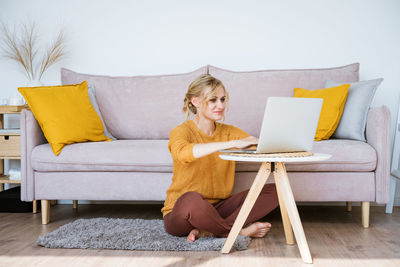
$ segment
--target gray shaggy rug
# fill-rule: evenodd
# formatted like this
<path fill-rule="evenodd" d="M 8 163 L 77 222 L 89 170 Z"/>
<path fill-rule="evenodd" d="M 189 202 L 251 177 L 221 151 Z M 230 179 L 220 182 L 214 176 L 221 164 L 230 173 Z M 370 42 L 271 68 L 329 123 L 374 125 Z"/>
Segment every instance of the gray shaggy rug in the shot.
<path fill-rule="evenodd" d="M 221 249 L 225 242 L 226 238 L 204 237 L 198 239 L 194 242 L 187 242 L 185 237 L 176 237 L 169 234 L 165 231 L 163 220 L 158 219 L 154 220 L 133 219 L 96 218 L 94 219 L 78 219 L 38 238 L 37 244 L 49 248 L 71 248 L 94 249 L 142 250 L 161 251 L 203 251 L 212 250 L 217 251 Z M 239 235 L 234 244 L 233 249 L 240 250 L 246 250 L 252 238 Z"/>

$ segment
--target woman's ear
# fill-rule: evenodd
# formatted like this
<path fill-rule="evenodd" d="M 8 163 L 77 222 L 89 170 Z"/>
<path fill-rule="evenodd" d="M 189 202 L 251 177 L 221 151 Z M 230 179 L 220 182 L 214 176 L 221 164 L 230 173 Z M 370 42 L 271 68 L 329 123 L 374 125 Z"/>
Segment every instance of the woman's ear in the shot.
<path fill-rule="evenodd" d="M 201 102 L 199 98 L 200 97 L 192 97 L 191 100 L 191 102 L 197 109 L 200 108 L 201 104 Z"/>

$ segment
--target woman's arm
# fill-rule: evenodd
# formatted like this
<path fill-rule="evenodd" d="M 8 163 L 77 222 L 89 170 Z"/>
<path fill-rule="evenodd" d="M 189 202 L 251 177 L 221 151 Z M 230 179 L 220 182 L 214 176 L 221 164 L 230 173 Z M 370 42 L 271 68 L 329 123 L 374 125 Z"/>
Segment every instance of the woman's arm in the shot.
<path fill-rule="evenodd" d="M 217 142 L 202 144 L 195 144 L 193 147 L 193 156 L 196 158 L 200 158 L 208 155 L 223 149 L 238 148 L 244 148 L 258 143 L 258 138 L 252 136 L 248 136 L 248 137 L 241 139 L 237 140 L 233 140 L 225 142 Z"/>

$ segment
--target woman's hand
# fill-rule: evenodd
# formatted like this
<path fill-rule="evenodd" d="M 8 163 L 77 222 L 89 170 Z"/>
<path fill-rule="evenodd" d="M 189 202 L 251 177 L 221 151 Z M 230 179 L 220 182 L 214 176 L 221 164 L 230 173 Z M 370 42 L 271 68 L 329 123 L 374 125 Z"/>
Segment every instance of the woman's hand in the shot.
<path fill-rule="evenodd" d="M 194 144 L 193 149 L 193 154 L 195 158 L 199 158 L 224 149 L 237 148 L 244 148 L 253 145 L 258 144 L 258 138 L 251 136 L 245 138 L 237 140 L 233 140 L 224 142 L 217 142 L 201 144 Z"/>
<path fill-rule="evenodd" d="M 233 147 L 238 148 L 244 148 L 249 147 L 249 146 L 258 144 L 259 139 L 253 136 L 250 136 L 242 139 L 236 140 L 231 141 L 233 142 Z"/>

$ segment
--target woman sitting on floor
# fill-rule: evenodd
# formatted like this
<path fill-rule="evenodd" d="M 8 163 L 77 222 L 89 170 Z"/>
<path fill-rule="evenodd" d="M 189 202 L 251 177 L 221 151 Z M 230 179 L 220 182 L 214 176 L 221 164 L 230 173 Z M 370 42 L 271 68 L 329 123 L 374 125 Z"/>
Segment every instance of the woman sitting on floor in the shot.
<path fill-rule="evenodd" d="M 175 236 L 187 236 L 187 240 L 192 242 L 203 233 L 207 232 L 219 237 L 226 237 L 229 233 L 249 190 L 232 195 L 235 171 L 235 162 L 220 159 L 218 151 L 223 149 L 236 148 L 244 148 L 258 143 L 258 139 L 233 126 L 216 122 L 224 118 L 224 113 L 228 98 L 228 94 L 221 81 L 209 75 L 202 75 L 191 83 L 185 96 L 183 110 L 186 115 L 186 121 L 172 130 L 168 146 L 173 159 L 173 173 L 172 182 L 167 192 L 167 197 L 162 209 L 166 231 Z M 253 237 L 264 237 L 270 229 L 271 224 L 267 222 L 255 222 L 268 214 L 278 206 L 278 201 L 275 184 L 266 184 L 259 196 L 245 223 L 245 227 L 240 231 L 241 235 Z M 194 120 L 189 120 L 190 111 L 195 115 Z"/>

